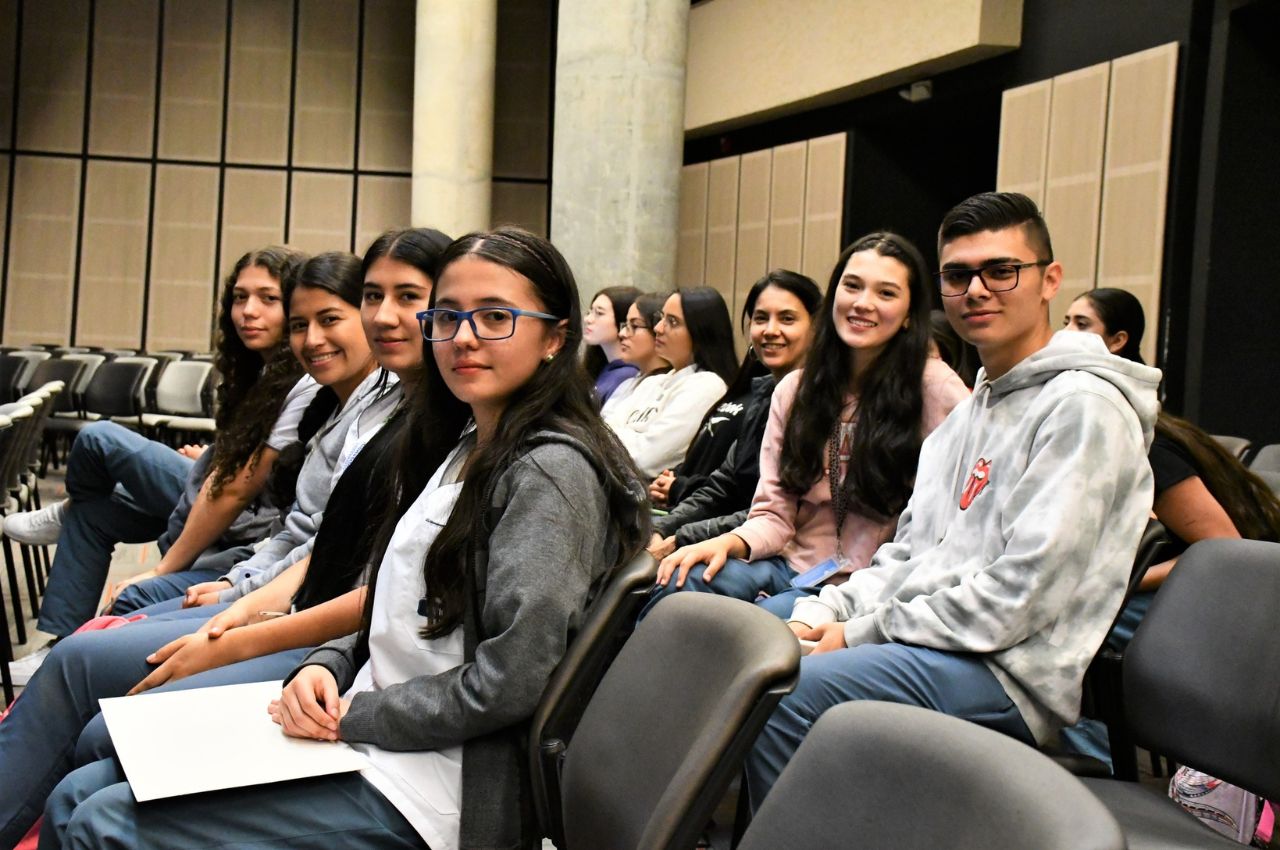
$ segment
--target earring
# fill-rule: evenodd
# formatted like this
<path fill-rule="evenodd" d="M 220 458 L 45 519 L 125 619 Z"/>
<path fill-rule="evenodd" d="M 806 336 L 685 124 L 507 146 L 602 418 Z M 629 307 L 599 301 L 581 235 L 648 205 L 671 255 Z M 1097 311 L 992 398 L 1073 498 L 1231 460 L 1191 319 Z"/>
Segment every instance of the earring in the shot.
<path fill-rule="evenodd" d="M 549 354 L 544 357 L 544 362 L 550 363 L 555 359 L 555 354 Z"/>

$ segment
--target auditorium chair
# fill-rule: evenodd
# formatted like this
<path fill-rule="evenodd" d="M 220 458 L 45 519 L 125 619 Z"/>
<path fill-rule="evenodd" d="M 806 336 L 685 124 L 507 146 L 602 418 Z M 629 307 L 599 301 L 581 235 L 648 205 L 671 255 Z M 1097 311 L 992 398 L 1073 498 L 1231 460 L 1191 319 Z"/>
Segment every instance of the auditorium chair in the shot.
<path fill-rule="evenodd" d="M 856 701 L 832 707 L 818 719 L 756 813 L 738 850 L 866 848 L 870 850 L 989 850 L 993 848 L 1034 848 L 1038 850 L 1123 850 L 1127 845 L 1118 823 L 1080 781 L 1040 752 L 1014 739 L 970 722 L 919 707 L 884 702 Z"/>
<path fill-rule="evenodd" d="M 1177 568 L 1170 573 L 1126 652 L 1123 673 L 1126 716 L 1138 745 L 1271 800 L 1280 799 L 1280 758 L 1276 758 L 1280 731 L 1280 679 L 1274 674 L 1280 662 L 1280 630 L 1276 630 L 1274 601 L 1280 598 L 1280 544 L 1236 539 L 1213 539 L 1195 543 L 1179 559 Z M 1124 830 L 1130 848 L 1240 848 L 1238 844 L 1212 831 L 1171 801 L 1162 789 L 1113 780 L 1084 779 L 1086 786 L 1105 804 Z"/>
<path fill-rule="evenodd" d="M 800 646 L 783 621 L 751 603 L 709 594 L 679 593 L 665 599 L 642 621 L 610 667 L 590 701 L 564 753 L 561 780 L 564 850 L 682 850 L 693 847 L 758 733 L 782 697 L 794 689 L 798 676 Z"/>
<path fill-rule="evenodd" d="M 543 835 L 562 847 L 564 842 L 561 812 L 560 769 L 563 757 L 585 708 L 604 674 L 631 633 L 637 616 L 656 580 L 657 561 L 647 552 L 642 551 L 612 577 L 592 603 L 582 624 L 550 678 L 531 721 L 529 733 L 533 799 Z"/>

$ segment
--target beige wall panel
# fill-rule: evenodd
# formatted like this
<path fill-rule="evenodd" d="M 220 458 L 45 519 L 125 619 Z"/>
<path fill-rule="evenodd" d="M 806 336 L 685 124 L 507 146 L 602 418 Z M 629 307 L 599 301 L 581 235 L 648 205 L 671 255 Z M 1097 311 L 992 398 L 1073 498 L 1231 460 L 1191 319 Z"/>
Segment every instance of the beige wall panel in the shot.
<path fill-rule="evenodd" d="M 840 253 L 844 192 L 847 134 L 841 133 L 809 140 L 806 179 L 803 253 L 800 271 L 823 285 Z"/>
<path fill-rule="evenodd" d="M 357 194 L 356 233 L 355 252 L 362 254 L 376 237 L 386 230 L 404 228 L 410 226 L 411 188 L 411 179 L 407 177 L 366 177 L 359 178 L 359 190 Z"/>
<path fill-rule="evenodd" d="M 284 241 L 284 217 L 286 186 L 286 175 L 285 171 L 229 168 L 225 173 L 221 250 L 218 278 L 221 282 L 231 270 L 238 259 L 247 252 Z"/>
<path fill-rule="evenodd" d="M 735 259 L 734 310 L 740 309 L 751 286 L 769 270 L 769 220 L 773 150 L 769 149 L 741 156 L 738 196 L 738 211 Z"/>
<path fill-rule="evenodd" d="M 706 248 L 706 222 L 709 166 L 707 162 L 683 167 L 680 176 L 676 277 L 674 282 L 677 287 L 702 285 L 704 279 Z"/>
<path fill-rule="evenodd" d="M 12 123 L 12 106 L 14 94 L 14 60 L 17 43 L 16 27 L 11 24 L 0 28 L 0 145 L 10 147 Z M 9 21 L 16 21 L 19 0 L 0 0 L 0 20 Z"/>
<path fill-rule="evenodd" d="M 361 99 L 359 168 L 364 169 L 410 171 L 412 166 L 412 126 L 414 67 L 414 32 L 415 8 L 413 0 L 367 0 L 365 18 L 364 61 Z"/>
<path fill-rule="evenodd" d="M 1098 243 L 1098 286 L 1122 288 L 1137 295 L 1147 315 L 1147 332 L 1142 339 L 1142 355 L 1149 362 L 1155 362 L 1160 320 L 1160 287 L 1165 244 L 1165 209 L 1169 180 L 1170 137 L 1174 120 L 1174 90 L 1178 76 L 1178 44 L 1169 44 L 1111 61 L 1111 100 L 1107 118 L 1107 152 L 1102 174 L 1102 225 Z"/>
<path fill-rule="evenodd" d="M 805 208 L 805 178 L 807 158 L 807 142 L 799 142 L 774 148 L 771 188 L 768 267 L 796 269 L 801 267 L 803 231 Z"/>
<path fill-rule="evenodd" d="M 21 156 L 17 158 L 14 180 L 7 295 L 5 306 L 5 343 L 18 345 L 35 342 L 66 343 L 70 337 L 71 303 L 78 210 L 80 162 L 76 160 Z"/>
<path fill-rule="evenodd" d="M 1062 263 L 1064 273 L 1061 289 L 1049 307 L 1052 327 L 1060 326 L 1071 301 L 1081 293 L 1095 286 L 1096 253 L 1110 66 L 1103 63 L 1056 77 L 1052 81 L 1052 106 L 1047 153 L 1043 212 L 1052 236 L 1055 258 Z"/>
<path fill-rule="evenodd" d="M 288 243 L 311 254 L 329 251 L 346 251 L 350 249 L 353 184 L 351 175 L 295 173 L 293 177 L 291 216 L 287 231 Z"/>
<path fill-rule="evenodd" d="M 354 161 L 357 44 L 360 6 L 356 0 L 302 0 L 299 10 L 298 60 L 295 99 L 294 164 L 311 167 L 350 168 Z"/>
<path fill-rule="evenodd" d="M 1044 202 L 1044 188 L 1052 94 L 1052 79 L 1003 91 L 997 171 L 996 190 L 1018 192 L 1026 195 L 1039 205 Z"/>
<path fill-rule="evenodd" d="M 544 237 L 548 234 L 548 192 L 546 184 L 511 183 L 494 180 L 491 185 L 491 220 L 493 225 L 516 224 Z M 582 291 L 594 291 L 589 283 L 579 280 L 578 285 Z M 599 283 L 600 288 L 611 284 Z M 462 234 L 448 234 L 453 237 Z"/>
<path fill-rule="evenodd" d="M 215 298 L 215 244 L 217 221 L 218 173 L 216 168 L 162 165 L 157 167 L 152 242 L 152 271 L 146 347 L 152 349 L 185 349 L 204 351 L 210 348 Z"/>
<path fill-rule="evenodd" d="M 551 0 L 523 0 L 518 3 L 498 3 L 497 46 L 494 95 L 493 173 L 499 177 L 548 178 L 551 69 Z"/>
<path fill-rule="evenodd" d="M 715 288 L 724 296 L 736 324 L 741 305 L 735 300 L 735 283 L 740 163 L 741 157 L 730 157 L 712 161 L 709 165 L 707 212 L 706 258 L 704 279 L 706 284 Z"/>
<path fill-rule="evenodd" d="M 160 157 L 216 161 L 221 153 L 223 86 L 226 31 L 226 0 L 165 0 L 163 59 L 158 149 Z"/>
<path fill-rule="evenodd" d="M 954 68 L 1018 47 L 1021 34 L 1023 0 L 897 0 L 889 13 L 883 3 L 842 0 L 712 0 L 694 5 L 690 12 L 684 129 L 702 135 L 720 128 L 741 125 L 885 89 Z"/>
<path fill-rule="evenodd" d="M 227 136 L 226 161 L 284 165 L 287 161 L 292 63 L 292 0 L 234 0 L 231 41 L 231 63 L 228 84 Z"/>
<path fill-rule="evenodd" d="M 76 337 L 76 344 L 135 348 L 140 346 L 146 269 L 147 229 L 150 186 L 150 167 L 144 164 L 90 161 L 87 172 Z"/>
<path fill-rule="evenodd" d="M 25 149 L 80 152 L 82 148 L 88 38 L 89 0 L 26 0 L 24 5 L 20 76 L 22 95 L 19 99 L 18 130 L 18 146 Z"/>
<path fill-rule="evenodd" d="M 89 149 L 92 154 L 150 156 L 154 123 L 158 4 L 150 0 L 97 0 L 95 8 Z"/>
<path fill-rule="evenodd" d="M 1098 285 L 1128 289 L 1141 299 L 1146 313 L 1147 329 L 1141 351 L 1148 362 L 1156 362 L 1169 161 L 1177 64 L 1177 43 L 1172 43 L 1113 61 L 1112 66 L 1099 246 Z"/>

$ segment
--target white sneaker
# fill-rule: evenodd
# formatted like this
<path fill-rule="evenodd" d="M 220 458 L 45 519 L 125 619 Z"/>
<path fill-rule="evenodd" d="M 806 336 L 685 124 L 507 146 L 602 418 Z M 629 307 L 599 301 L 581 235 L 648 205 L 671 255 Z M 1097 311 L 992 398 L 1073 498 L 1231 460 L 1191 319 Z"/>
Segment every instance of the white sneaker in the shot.
<path fill-rule="evenodd" d="M 50 545 L 56 543 L 69 505 L 69 500 L 61 500 L 39 510 L 17 513 L 5 517 L 3 525 L 4 534 L 17 542 L 29 545 Z"/>
<path fill-rule="evenodd" d="M 46 660 L 55 643 L 51 641 L 30 654 L 9 663 L 9 669 L 15 686 L 25 687 L 35 673 Z"/>

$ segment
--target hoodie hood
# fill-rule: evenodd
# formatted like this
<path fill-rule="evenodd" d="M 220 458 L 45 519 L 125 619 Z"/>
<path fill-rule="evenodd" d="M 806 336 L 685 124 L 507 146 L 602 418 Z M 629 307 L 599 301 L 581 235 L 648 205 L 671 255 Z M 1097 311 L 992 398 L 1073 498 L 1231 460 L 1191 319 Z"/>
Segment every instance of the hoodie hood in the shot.
<path fill-rule="evenodd" d="M 978 372 L 975 387 L 975 403 L 985 402 L 984 394 L 997 399 L 1009 393 L 1046 383 L 1063 372 L 1072 371 L 1086 372 L 1108 382 L 1121 392 L 1137 414 L 1142 426 L 1146 445 L 1150 445 L 1159 406 L 1157 391 L 1163 374 L 1159 369 L 1129 360 L 1110 353 L 1100 337 L 1095 334 L 1075 331 L 1058 331 L 1044 348 L 1020 362 L 1004 375 L 992 381 L 987 381 L 985 368 Z"/>

